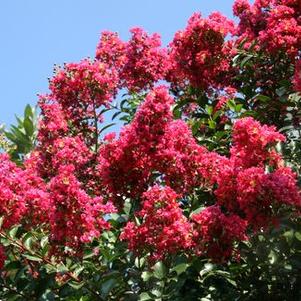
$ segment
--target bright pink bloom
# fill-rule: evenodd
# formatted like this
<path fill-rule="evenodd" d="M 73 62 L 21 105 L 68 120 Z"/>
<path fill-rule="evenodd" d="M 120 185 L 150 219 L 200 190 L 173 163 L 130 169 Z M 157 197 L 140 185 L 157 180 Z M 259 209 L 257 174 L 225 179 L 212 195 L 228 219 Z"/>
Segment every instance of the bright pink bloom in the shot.
<path fill-rule="evenodd" d="M 90 160 L 92 156 L 91 152 L 86 145 L 79 136 L 74 137 L 66 137 L 58 139 L 54 141 L 52 150 L 53 154 L 52 161 L 52 165 L 54 169 L 58 169 L 61 165 L 65 165 L 72 164 L 76 166 L 76 170 L 80 170 L 85 167 L 85 165 Z"/>
<path fill-rule="evenodd" d="M 124 196 L 139 197 L 143 191 L 147 190 L 148 185 L 152 185 L 156 179 L 158 177 L 173 189 L 182 193 L 189 191 L 195 186 L 200 183 L 199 175 L 196 171 L 200 161 L 200 155 L 205 151 L 204 147 L 198 145 L 186 123 L 182 121 L 173 121 L 171 107 L 173 100 L 168 94 L 166 88 L 162 87 L 157 87 L 147 95 L 144 103 L 139 107 L 134 119 L 131 124 L 123 128 L 119 138 L 103 145 L 100 150 L 99 163 L 98 167 L 103 184 L 107 187 L 111 197 Z"/>
<path fill-rule="evenodd" d="M 138 254 L 150 254 L 151 260 L 158 260 L 165 259 L 168 255 L 177 253 L 190 247 L 191 245 L 191 228 L 190 224 L 182 212 L 177 201 L 177 195 L 170 187 L 165 187 L 153 186 L 151 189 L 143 194 L 143 209 L 136 214 L 142 219 L 142 223 L 139 225 L 133 222 L 128 222 L 123 231 L 120 238 L 127 241 L 129 249 Z"/>
<path fill-rule="evenodd" d="M 127 44 L 121 41 L 117 33 L 112 32 L 108 31 L 101 32 L 101 37 L 98 45 L 96 51 L 96 59 L 101 62 L 119 71 L 124 67 L 126 60 L 126 48 Z"/>
<path fill-rule="evenodd" d="M 233 145 L 231 149 L 231 157 L 234 161 L 236 166 L 240 166 L 246 168 L 254 166 L 262 166 L 266 163 L 279 164 L 280 158 L 276 155 L 275 151 L 270 149 L 270 147 L 275 146 L 277 143 L 285 140 L 284 136 L 278 132 L 274 126 L 261 125 L 259 122 L 250 117 L 246 117 L 235 122 L 232 135 L 233 139 Z"/>
<path fill-rule="evenodd" d="M 221 212 L 220 206 L 212 206 L 206 208 L 199 213 L 192 216 L 192 218 L 194 229 L 194 237 L 193 237 L 195 245 L 194 250 L 198 255 L 207 256 L 217 262 L 222 262 L 238 252 L 234 249 L 234 242 L 245 240 L 247 239 L 246 230 L 247 223 L 237 215 L 231 215 L 227 216 Z"/>
<path fill-rule="evenodd" d="M 58 70 L 55 76 L 50 81 L 50 85 L 51 97 L 59 103 L 67 119 L 73 122 L 75 126 L 78 126 L 87 119 L 91 118 L 94 119 L 95 110 L 104 105 L 108 104 L 116 94 L 119 79 L 116 71 L 102 63 L 98 62 L 92 62 L 88 60 L 82 60 L 81 62 L 65 64 L 63 68 Z M 100 116 L 97 117 L 101 121 Z"/>
<path fill-rule="evenodd" d="M 165 130 L 165 132 L 157 148 L 157 153 L 155 157 L 156 168 L 162 175 L 163 180 L 178 193 L 186 193 L 190 191 L 201 183 L 202 179 L 197 171 L 201 163 L 202 158 L 201 156 L 206 153 L 206 149 L 198 144 L 193 136 L 189 127 L 183 120 L 174 120 L 169 123 Z"/>
<path fill-rule="evenodd" d="M 159 34 L 148 35 L 142 28 L 134 28 L 130 30 L 132 36 L 128 42 L 122 42 L 116 33 L 108 32 L 103 32 L 96 52 L 96 59 L 104 64 L 116 69 L 120 77 L 121 86 L 128 89 L 131 92 L 139 92 L 139 91 L 152 88 L 157 81 L 164 79 L 164 77 L 169 68 L 169 61 L 166 49 L 161 48 L 161 40 Z"/>
<path fill-rule="evenodd" d="M 240 207 L 246 214 L 246 218 L 255 228 L 266 227 L 277 217 L 277 209 L 284 205 L 290 205 L 300 207 L 301 203 L 300 194 L 296 185 L 296 180 L 295 176 L 290 169 L 286 168 L 278 170 L 270 174 L 266 174 L 262 168 L 255 167 L 244 170 L 237 175 L 237 201 Z"/>
<path fill-rule="evenodd" d="M 274 55 L 281 52 L 288 54 L 292 59 L 297 55 L 301 45 L 301 8 L 300 1 L 295 0 L 285 1 L 274 0 L 268 1 L 256 0 L 252 6 L 247 0 L 236 0 L 233 7 L 234 14 L 240 18 L 240 20 L 237 32 L 238 38 L 238 42 L 245 41 L 245 48 L 248 48 L 256 39 L 260 49 Z"/>
<path fill-rule="evenodd" d="M 181 84 L 187 81 L 193 86 L 201 88 L 206 90 L 209 86 L 218 87 L 226 83 L 227 75 L 231 68 L 231 43 L 225 41 L 226 36 L 234 30 L 234 23 L 218 13 L 211 14 L 207 19 L 203 19 L 199 13 L 196 13 L 189 19 L 187 27 L 183 30 L 177 32 L 172 43 L 170 45 L 170 57 L 173 65 L 168 79 L 175 84 Z"/>
<path fill-rule="evenodd" d="M 51 231 L 51 238 L 53 245 L 55 251 L 59 251 L 61 246 L 67 246 L 77 251 L 83 243 L 89 242 L 101 235 L 102 231 L 109 228 L 109 224 L 103 217 L 103 215 L 116 211 L 110 203 L 104 204 L 101 197 L 97 197 L 93 198 L 87 195 L 85 191 L 81 189 L 80 184 L 74 175 L 74 166 L 70 165 L 60 167 L 59 174 L 50 181 L 49 186 L 49 190 L 54 206 L 54 210 L 50 219 Z"/>
<path fill-rule="evenodd" d="M 163 79 L 169 67 L 169 62 L 166 49 L 161 48 L 161 40 L 158 34 L 149 35 L 140 28 L 133 28 L 131 31 L 132 36 L 127 45 L 126 53 L 127 57 L 126 63 L 122 72 L 121 77 L 124 81 L 125 87 L 131 91 L 139 91 L 148 88 L 152 88 L 155 82 Z"/>
<path fill-rule="evenodd" d="M 122 129 L 119 139 L 110 141 L 102 146 L 100 150 L 99 163 L 98 167 L 103 183 L 107 188 L 108 192 L 114 196 L 128 196 L 137 197 L 147 188 L 147 184 L 150 180 L 151 173 L 155 164 L 154 157 L 159 144 L 162 138 L 166 124 L 172 120 L 172 113 L 170 107 L 174 100 L 169 96 L 166 87 L 157 87 L 147 95 L 145 101 L 139 108 L 132 123 Z"/>
<path fill-rule="evenodd" d="M 28 185 L 23 175 L 23 170 L 15 165 L 9 158 L 7 154 L 0 154 L 0 215 L 4 217 L 2 228 L 8 228 L 19 223 L 23 217 L 26 211 L 26 203 L 24 197 L 24 192 L 28 189 Z"/>

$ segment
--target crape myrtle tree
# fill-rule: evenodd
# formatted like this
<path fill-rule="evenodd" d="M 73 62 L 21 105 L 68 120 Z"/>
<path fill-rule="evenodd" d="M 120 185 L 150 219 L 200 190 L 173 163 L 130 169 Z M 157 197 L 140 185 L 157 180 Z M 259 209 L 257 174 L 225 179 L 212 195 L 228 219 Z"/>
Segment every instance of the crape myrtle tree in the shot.
<path fill-rule="evenodd" d="M 38 97 L 39 116 L 29 105 L 15 127 L 2 129 L 0 163 L 0 263 L 1 267 L 0 292 L 1 300 L 234 300 L 301 300 L 301 198 L 299 189 L 301 149 L 300 135 L 301 131 L 301 64 L 299 60 L 301 45 L 301 2 L 297 0 L 255 0 L 252 5 L 246 0 L 236 0 L 233 7 L 236 23 L 216 12 L 204 19 L 199 12 L 192 15 L 184 29 L 178 31 L 167 47 L 162 47 L 159 34 L 150 35 L 140 28 L 131 29 L 130 41 L 122 41 L 115 32 L 102 32 L 94 57 L 57 67 L 49 83 L 49 93 Z M 104 134 L 112 124 L 104 122 L 104 115 L 124 125 L 119 133 Z"/>

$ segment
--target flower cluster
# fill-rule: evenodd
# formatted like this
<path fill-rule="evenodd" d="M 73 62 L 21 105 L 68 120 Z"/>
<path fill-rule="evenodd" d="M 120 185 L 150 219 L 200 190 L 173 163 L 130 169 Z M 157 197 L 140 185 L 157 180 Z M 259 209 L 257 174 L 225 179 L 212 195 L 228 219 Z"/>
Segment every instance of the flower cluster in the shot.
<path fill-rule="evenodd" d="M 143 221 L 138 225 L 133 222 L 128 222 L 123 231 L 120 238 L 129 242 L 128 243 L 129 249 L 139 254 L 150 254 L 152 260 L 163 260 L 167 255 L 176 253 L 190 247 L 192 242 L 191 237 L 191 226 L 181 210 L 177 201 L 177 195 L 172 189 L 167 186 L 163 187 L 158 186 L 154 186 L 143 194 L 143 209 L 136 214 Z"/>
<path fill-rule="evenodd" d="M 103 63 L 118 71 L 119 73 L 124 66 L 126 61 L 126 43 L 120 40 L 117 33 L 106 31 L 102 32 L 100 40 L 97 46 L 96 52 L 96 56 L 95 56 L 98 61 Z"/>
<path fill-rule="evenodd" d="M 211 14 L 207 19 L 203 19 L 199 13 L 196 13 L 189 19 L 187 27 L 183 30 L 177 32 L 172 43 L 170 45 L 170 58 L 172 66 L 169 78 L 175 84 L 180 85 L 188 81 L 192 86 L 206 89 L 211 86 L 218 87 L 226 81 L 226 76 L 230 70 L 231 50 L 231 42 L 226 42 L 225 39 L 228 34 L 233 32 L 234 28 L 234 24 L 226 18 L 218 13 Z"/>
<path fill-rule="evenodd" d="M 73 123 L 73 125 L 78 126 L 83 120 L 94 119 L 95 110 L 109 103 L 116 94 L 119 80 L 117 72 L 113 69 L 102 63 L 98 62 L 92 62 L 86 59 L 78 63 L 73 63 L 65 64 L 63 69 L 58 69 L 55 76 L 50 81 L 49 87 L 51 92 L 51 97 L 59 103 L 62 108 L 66 118 Z M 101 116 L 96 116 L 101 122 Z"/>
<path fill-rule="evenodd" d="M 237 174 L 236 182 L 237 200 L 239 207 L 244 213 L 246 219 L 253 228 L 268 227 L 270 222 L 277 221 L 277 210 L 283 205 L 290 205 L 300 207 L 301 203 L 300 195 L 296 183 L 296 177 L 289 168 L 281 168 L 272 173 L 268 174 L 260 167 L 254 167 L 243 170 Z"/>
<path fill-rule="evenodd" d="M 83 141 L 78 135 L 74 137 L 67 137 L 56 139 L 53 144 L 52 153 L 53 154 L 52 161 L 52 165 L 55 170 L 58 170 L 60 166 L 64 165 L 73 164 L 76 168 L 76 170 L 80 170 L 85 167 L 85 165 L 90 160 L 92 156 L 91 152 Z"/>
<path fill-rule="evenodd" d="M 128 42 L 122 42 L 116 33 L 108 32 L 103 32 L 96 51 L 96 56 L 97 60 L 115 68 L 119 74 L 121 86 L 126 88 L 131 92 L 138 92 L 145 89 L 153 87 L 154 83 L 164 78 L 165 75 L 169 67 L 169 62 L 166 49 L 161 48 L 161 42 L 159 34 L 148 35 L 142 28 L 134 28 L 130 30 L 132 36 Z"/>
<path fill-rule="evenodd" d="M 243 40 L 245 47 L 264 55 L 284 54 L 283 64 L 297 56 L 301 47 L 301 8 L 297 0 L 256 0 L 252 5 L 246 0 L 236 0 L 233 11 L 240 21 L 238 27 L 217 12 L 204 19 L 197 13 L 190 18 L 185 29 L 177 32 L 168 49 L 162 48 L 158 34 L 149 35 L 140 28 L 132 28 L 130 41 L 124 42 L 113 32 L 103 32 L 96 50 L 95 61 L 87 59 L 58 68 L 49 85 L 50 92 L 39 100 L 41 115 L 36 147 L 24 161 L 22 166 L 18 166 L 10 160 L 8 155 L 0 154 L 0 214 L 3 218 L 2 231 L 21 223 L 25 229 L 40 227 L 49 235 L 52 254 L 61 256 L 65 252 L 78 255 L 90 243 L 113 225 L 134 254 L 148 256 L 152 261 L 163 260 L 182 252 L 190 256 L 206 256 L 215 261 L 224 261 L 238 254 L 235 243 L 248 239 L 247 234 L 262 230 L 276 222 L 284 211 L 300 208 L 301 198 L 295 173 L 285 165 L 283 158 L 276 150 L 276 145 L 286 140 L 273 126 L 264 125 L 249 116 L 233 122 L 232 143 L 222 155 L 199 144 L 207 142 L 199 136 L 195 139 L 190 128 L 200 121 L 208 125 L 207 118 L 212 116 L 216 125 L 212 131 L 223 140 L 223 120 L 231 122 L 240 114 L 235 109 L 232 115 L 224 108 L 229 99 L 242 97 L 245 92 L 248 97 L 240 102 L 247 106 L 274 81 L 266 70 L 276 67 L 256 65 L 240 68 L 231 61 Z M 121 88 L 131 93 L 146 93 L 131 122 L 122 128 L 119 136 L 111 133 L 100 139 L 103 115 Z M 111 212 L 121 212 L 126 199 L 132 206 L 125 227 L 108 219 Z M 301 91 L 300 61 L 296 66 L 294 83 L 296 91 Z M 183 114 L 181 119 L 175 120 L 171 110 L 176 103 Z M 246 83 L 243 78 L 253 69 L 259 74 Z M 4 250 L 0 245 L 0 268 L 4 262 Z M 172 87 L 155 85 L 161 80 L 167 80 Z M 238 39 L 228 40 L 229 35 L 236 33 Z M 264 72 L 268 74 L 270 81 L 265 82 Z M 225 140 L 225 145 L 231 143 L 230 137 Z M 270 98 L 272 93 L 260 96 Z M 193 116 L 191 123 L 185 121 Z M 281 102 L 279 107 L 287 106 Z M 250 106 L 256 109 L 256 103 Z"/>
<path fill-rule="evenodd" d="M 101 197 L 90 197 L 81 187 L 80 183 L 74 175 L 74 166 L 70 165 L 63 165 L 60 169 L 59 174 L 50 181 L 49 186 L 50 196 L 53 202 L 54 208 L 50 218 L 51 234 L 51 238 L 55 251 L 62 246 L 71 248 L 75 250 L 79 249 L 82 243 L 90 242 L 95 238 L 99 237 L 103 230 L 109 228 L 109 224 L 103 217 L 105 214 L 114 212 L 115 208 L 110 203 L 104 204 Z"/>
<path fill-rule="evenodd" d="M 161 142 L 158 146 L 158 151 L 155 158 L 157 163 L 157 169 L 162 175 L 162 177 L 166 184 L 170 186 L 179 193 L 189 193 L 193 188 L 198 186 L 202 180 L 201 177 L 197 171 L 200 165 L 203 155 L 207 152 L 205 148 L 197 144 L 194 137 L 192 135 L 191 131 L 185 122 L 181 120 L 176 120 L 169 123 L 165 130 L 165 134 L 162 138 Z"/>
<path fill-rule="evenodd" d="M 149 93 L 144 102 L 138 110 L 133 121 L 121 131 L 119 139 L 109 141 L 101 147 L 98 167 L 103 183 L 114 197 L 118 197 L 118 195 L 125 196 L 137 197 L 147 188 L 147 184 L 150 179 L 152 169 L 155 163 L 154 156 L 158 144 L 164 133 L 164 129 L 167 122 L 172 119 L 170 108 L 173 99 L 169 96 L 166 88 L 162 87 L 158 87 Z"/>
<path fill-rule="evenodd" d="M 4 228 L 8 228 L 16 224 L 20 221 L 24 214 L 26 210 L 26 205 L 23 194 L 26 190 L 27 186 L 26 180 L 22 177 L 23 173 L 21 169 L 17 167 L 14 163 L 10 161 L 8 155 L 1 154 L 0 158 L 0 214 L 4 217 L 3 226 Z"/>
<path fill-rule="evenodd" d="M 187 191 L 197 183 L 198 176 L 196 172 L 196 167 L 199 161 L 200 155 L 205 149 L 197 144 L 185 122 L 172 120 L 171 106 L 174 100 L 168 95 L 167 89 L 163 87 L 157 87 L 149 93 L 144 102 L 139 108 L 132 123 L 125 127 L 121 132 L 119 139 L 110 141 L 102 146 L 100 150 L 99 163 L 98 167 L 103 184 L 108 187 L 108 191 L 112 194 L 114 199 L 119 195 L 126 196 L 137 197 L 150 185 L 155 181 L 159 173 L 162 180 L 174 189 L 179 192 Z"/>
<path fill-rule="evenodd" d="M 237 0 L 233 7 L 234 14 L 239 17 L 240 21 L 238 28 L 237 34 L 239 37 L 239 41 L 246 40 L 245 47 L 249 47 L 254 40 L 257 39 L 260 48 L 266 51 L 266 52 L 274 54 L 283 51 L 293 58 L 297 55 L 301 45 L 301 11 L 300 2 L 296 0 L 292 1 L 281 1 L 277 0 L 269 1 L 256 0 L 252 6 L 247 0 Z"/>
<path fill-rule="evenodd" d="M 48 195 L 45 184 L 42 179 L 30 170 L 28 169 L 23 170 L 10 160 L 6 154 L 0 154 L 0 201 L 1 199 L 0 213 L 4 218 L 2 226 L 5 229 L 22 222 L 23 223 L 29 222 L 30 226 L 40 224 L 48 220 L 47 214 L 51 208 L 51 202 Z"/>
<path fill-rule="evenodd" d="M 239 255 L 237 254 L 233 254 L 235 251 L 233 247 L 234 242 L 242 241 L 247 239 L 246 232 L 247 222 L 238 216 L 233 214 L 228 216 L 225 215 L 218 206 L 211 206 L 192 216 L 194 232 L 193 231 L 194 248 L 196 253 L 203 256 L 207 256 L 218 262 L 222 262 L 233 255 Z"/>
<path fill-rule="evenodd" d="M 231 154 L 235 161 L 235 164 L 244 168 L 255 166 L 261 166 L 268 162 L 272 165 L 280 165 L 280 158 L 277 153 L 269 148 L 275 146 L 279 142 L 284 141 L 285 137 L 281 134 L 277 132 L 274 126 L 261 125 L 259 122 L 250 117 L 249 117 L 238 120 L 234 125 L 232 134 L 233 140 L 233 146 L 231 149 Z"/>
<path fill-rule="evenodd" d="M 125 86 L 131 91 L 138 91 L 147 88 L 151 88 L 155 82 L 164 78 L 166 72 L 169 66 L 166 49 L 161 48 L 160 36 L 156 33 L 148 37 L 147 33 L 140 28 L 133 28 L 131 31 L 132 36 L 127 45 L 127 60 L 121 75 L 122 78 L 125 82 Z"/>
<path fill-rule="evenodd" d="M 234 126 L 233 131 L 233 145 L 230 150 L 231 155 L 230 158 L 223 158 L 217 154 L 211 155 L 212 160 L 203 165 L 203 170 L 209 167 L 209 171 L 215 168 L 215 172 L 209 176 L 209 180 L 213 183 L 217 184 L 217 188 L 214 192 L 217 198 L 217 203 L 223 206 L 232 212 L 240 214 L 248 221 L 249 225 L 255 228 L 268 226 L 271 221 L 277 219 L 278 215 L 278 209 L 286 205 L 290 205 L 294 207 L 300 207 L 301 200 L 296 181 L 296 177 L 290 168 L 284 168 L 282 165 L 282 159 L 273 147 L 277 142 L 284 140 L 284 136 L 275 131 L 275 127 L 269 127 L 261 124 L 250 117 L 246 117 L 237 121 Z M 274 171 L 269 172 L 265 171 L 267 166 Z"/>

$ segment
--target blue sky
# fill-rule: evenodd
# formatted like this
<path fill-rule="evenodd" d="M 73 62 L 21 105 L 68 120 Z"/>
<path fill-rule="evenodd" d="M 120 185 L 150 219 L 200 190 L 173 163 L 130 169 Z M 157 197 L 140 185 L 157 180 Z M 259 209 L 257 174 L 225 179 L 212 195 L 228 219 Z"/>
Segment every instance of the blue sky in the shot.
<path fill-rule="evenodd" d="M 0 0 L 0 35 L 1 39 L 0 56 L 0 123 L 11 124 L 14 120 L 14 114 L 22 115 L 26 103 L 35 104 L 37 100 L 36 93 L 46 93 L 48 84 L 47 78 L 52 76 L 53 64 L 61 64 L 65 62 L 75 62 L 85 57 L 94 55 L 95 48 L 101 31 L 106 30 L 117 31 L 123 39 L 128 39 L 128 29 L 136 26 L 140 26 L 150 33 L 159 32 L 165 45 L 170 41 L 177 30 L 185 27 L 188 18 L 194 11 L 201 11 L 203 15 L 207 15 L 211 12 L 217 10 L 230 17 L 232 16 L 232 0 L 212 0 L 208 1 L 194 0 L 42 0 Z"/>

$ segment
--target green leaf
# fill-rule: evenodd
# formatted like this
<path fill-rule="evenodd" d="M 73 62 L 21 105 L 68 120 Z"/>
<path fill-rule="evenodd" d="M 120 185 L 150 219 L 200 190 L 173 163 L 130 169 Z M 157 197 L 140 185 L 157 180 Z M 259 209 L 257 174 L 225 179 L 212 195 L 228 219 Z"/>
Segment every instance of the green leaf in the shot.
<path fill-rule="evenodd" d="M 41 262 L 42 260 L 43 259 L 35 255 L 23 254 L 22 255 L 22 256 L 32 261 Z"/>
<path fill-rule="evenodd" d="M 276 262 L 278 257 L 274 250 L 271 250 L 269 255 L 268 256 L 270 264 L 274 264 Z"/>
<path fill-rule="evenodd" d="M 29 118 L 25 118 L 24 123 L 23 122 L 25 130 L 27 135 L 30 136 L 32 136 L 34 132 L 34 127 L 33 123 Z"/>
<path fill-rule="evenodd" d="M 20 226 L 18 226 L 20 225 L 16 226 L 11 229 L 10 230 L 8 233 L 10 237 L 10 238 L 15 239 L 16 237 L 16 235 Z"/>
<path fill-rule="evenodd" d="M 9 262 L 6 266 L 5 264 L 5 270 L 9 271 L 14 270 L 20 269 L 21 268 L 21 264 L 20 261 L 13 261 Z"/>
<path fill-rule="evenodd" d="M 152 290 L 151 293 L 158 298 L 159 298 L 161 299 L 159 300 L 163 300 L 160 298 L 162 296 L 162 292 L 159 290 L 155 288 L 155 289 Z"/>
<path fill-rule="evenodd" d="M 208 105 L 207 106 L 206 104 L 205 109 L 208 115 L 211 115 L 213 111 L 213 107 Z"/>
<path fill-rule="evenodd" d="M 185 272 L 189 266 L 189 264 L 185 263 L 181 263 L 172 268 L 172 271 L 174 271 L 178 274 L 176 275 L 179 275 Z"/>
<path fill-rule="evenodd" d="M 77 290 L 81 289 L 84 285 L 86 283 L 82 282 L 70 281 L 68 283 L 69 286 Z"/>
<path fill-rule="evenodd" d="M 114 113 L 112 117 L 112 121 L 113 120 L 123 112 L 119 111 L 115 113 Z"/>
<path fill-rule="evenodd" d="M 199 207 L 191 212 L 190 215 L 191 218 L 192 216 L 192 215 L 200 213 L 203 209 L 204 211 L 204 208 L 206 207 L 203 206 Z"/>
<path fill-rule="evenodd" d="M 126 200 L 125 200 L 123 209 L 125 214 L 128 216 L 129 215 L 131 211 L 132 205 L 129 199 L 128 199 Z"/>
<path fill-rule="evenodd" d="M 255 98 L 263 102 L 267 102 L 271 100 L 272 99 L 268 96 L 260 94 L 257 95 L 253 98 Z"/>
<path fill-rule="evenodd" d="M 197 134 L 199 130 L 201 125 L 201 121 L 199 120 L 194 122 L 193 123 L 193 124 L 191 128 L 192 130 L 193 135 L 196 135 Z"/>
<path fill-rule="evenodd" d="M 175 119 L 180 119 L 182 115 L 182 111 L 180 109 L 178 105 L 176 105 L 173 109 L 173 115 Z"/>
<path fill-rule="evenodd" d="M 151 278 L 153 274 L 152 273 L 148 271 L 144 271 L 143 273 L 142 271 L 141 278 L 142 278 L 144 282 L 146 282 Z"/>
<path fill-rule="evenodd" d="M 242 110 L 243 104 L 237 104 L 235 107 L 235 112 L 238 113 Z"/>
<path fill-rule="evenodd" d="M 81 266 L 77 268 L 76 269 L 73 273 L 77 278 L 85 268 L 84 266 Z"/>
<path fill-rule="evenodd" d="M 210 263 L 206 263 L 204 266 L 204 267 L 200 272 L 200 274 L 202 277 L 213 270 L 214 266 L 214 265 Z"/>
<path fill-rule="evenodd" d="M 241 69 L 242 68 L 246 66 L 250 59 L 254 58 L 253 57 L 252 55 L 248 55 L 243 59 L 242 60 L 240 64 Z"/>
<path fill-rule="evenodd" d="M 139 301 L 143 301 L 152 300 L 152 298 L 148 293 L 144 292 L 140 294 L 139 297 Z"/>
<path fill-rule="evenodd" d="M 102 282 L 101 289 L 102 295 L 106 298 L 112 290 L 117 284 L 117 279 L 115 278 L 111 278 L 107 280 L 103 283 Z"/>
<path fill-rule="evenodd" d="M 228 108 L 229 106 L 230 110 L 235 111 L 236 105 L 235 101 L 233 100 L 235 99 L 231 99 L 227 102 Z"/>
<path fill-rule="evenodd" d="M 281 87 L 277 89 L 276 90 L 276 94 L 280 97 L 284 96 L 286 93 L 286 88 L 285 87 Z"/>
<path fill-rule="evenodd" d="M 45 236 L 41 239 L 40 244 L 43 249 L 44 247 L 45 249 L 45 247 L 48 243 L 48 236 Z"/>
<path fill-rule="evenodd" d="M 56 267 L 57 272 L 61 273 L 65 273 L 69 271 L 67 267 L 63 264 L 61 263 L 60 265 L 59 263 Z"/>
<path fill-rule="evenodd" d="M 21 118 L 16 115 L 15 114 L 16 121 L 17 119 L 18 126 L 21 130 L 24 126 L 23 123 L 23 118 Z"/>
<path fill-rule="evenodd" d="M 163 279 L 165 277 L 166 273 L 166 268 L 163 263 L 163 262 L 159 261 L 161 262 L 157 262 L 154 266 L 153 268 L 154 270 L 154 276 L 158 279 Z"/>
<path fill-rule="evenodd" d="M 23 238 L 23 243 L 25 247 L 29 250 L 31 250 L 33 241 L 33 237 L 32 233 L 28 232 L 28 234 L 27 232 Z"/>
<path fill-rule="evenodd" d="M 28 103 L 25 108 L 24 114 L 25 118 L 33 118 L 34 114 L 33 109 Z"/>
<path fill-rule="evenodd" d="M 297 239 L 297 240 L 301 241 L 301 233 L 300 232 L 296 232 L 295 235 L 295 236 Z"/>
<path fill-rule="evenodd" d="M 85 256 L 84 254 L 83 259 L 86 259 L 84 260 L 91 258 L 95 256 L 95 254 L 93 250 L 92 249 L 90 250 L 86 250 L 85 252 Z"/>
<path fill-rule="evenodd" d="M 214 129 L 216 128 L 216 122 L 212 120 L 210 120 L 208 121 L 209 127 L 209 128 Z"/>
<path fill-rule="evenodd" d="M 102 128 L 99 132 L 99 134 L 100 134 L 107 129 L 115 125 L 117 123 L 111 123 L 107 125 Z"/>

